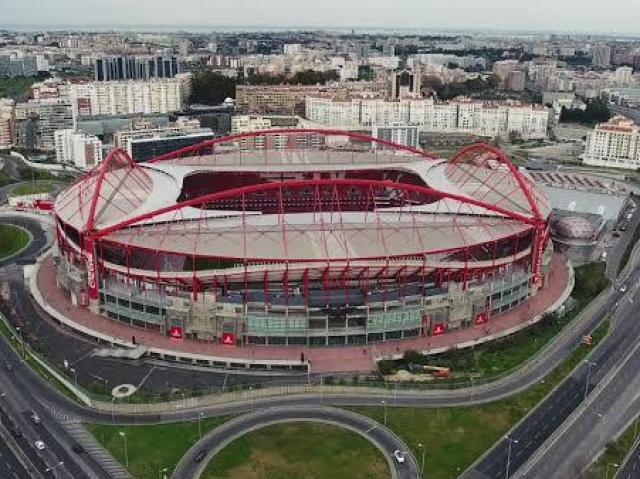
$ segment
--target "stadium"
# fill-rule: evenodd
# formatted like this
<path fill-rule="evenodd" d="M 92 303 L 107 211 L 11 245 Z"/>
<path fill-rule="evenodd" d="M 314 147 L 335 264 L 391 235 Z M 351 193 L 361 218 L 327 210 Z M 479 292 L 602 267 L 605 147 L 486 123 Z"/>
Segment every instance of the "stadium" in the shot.
<path fill-rule="evenodd" d="M 113 150 L 103 163 L 68 187 L 55 201 L 56 245 L 53 251 L 58 285 L 68 292 L 71 302 L 115 321 L 178 339 L 194 339 L 232 346 L 263 345 L 347 346 L 446 334 L 450 331 L 482 325 L 531 299 L 543 284 L 550 266 L 549 218 L 551 211 L 548 199 L 528 175 L 516 168 L 502 151 L 483 143 L 464 148 L 449 161 L 416 149 L 354 132 L 314 129 L 261 130 L 211 140 L 138 164 L 122 150 Z"/>

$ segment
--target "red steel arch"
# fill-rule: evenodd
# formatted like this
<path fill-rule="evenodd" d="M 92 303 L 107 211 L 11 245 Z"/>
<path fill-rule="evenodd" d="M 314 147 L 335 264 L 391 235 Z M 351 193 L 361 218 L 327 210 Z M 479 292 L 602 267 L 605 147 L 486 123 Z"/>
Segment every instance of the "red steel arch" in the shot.
<path fill-rule="evenodd" d="M 537 220 L 546 221 L 541 213 L 539 207 L 527 182 L 522 174 L 518 169 L 508 158 L 502 150 L 486 143 L 476 143 L 461 149 L 456 154 L 449 162 L 453 164 L 461 163 L 472 154 L 477 153 L 492 153 L 500 163 L 506 166 L 511 174 L 518 184 L 522 192 L 526 198 L 533 214 Z"/>

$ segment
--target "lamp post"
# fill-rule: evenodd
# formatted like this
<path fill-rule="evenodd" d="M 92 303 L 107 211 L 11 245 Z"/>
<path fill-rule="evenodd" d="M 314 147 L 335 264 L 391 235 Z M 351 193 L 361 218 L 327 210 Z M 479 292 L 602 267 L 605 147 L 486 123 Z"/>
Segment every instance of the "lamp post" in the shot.
<path fill-rule="evenodd" d="M 513 444 L 518 444 L 519 442 L 518 440 L 514 439 L 507 435 L 506 434 L 505 438 L 508 442 L 508 448 L 507 461 L 505 473 L 505 479 L 508 479 L 509 475 L 510 464 L 512 447 Z"/>
<path fill-rule="evenodd" d="M 584 361 L 588 366 L 586 381 L 585 383 L 584 398 L 583 400 L 586 400 L 586 397 L 588 393 L 588 389 L 590 381 L 590 375 L 591 367 L 598 365 L 594 362 L 592 362 L 588 360 L 584 360 Z"/>
<path fill-rule="evenodd" d="M 126 433 L 123 431 L 119 431 L 119 435 L 123 438 L 124 443 L 125 459 L 125 465 L 127 468 L 128 470 L 129 465 L 128 458 L 127 439 Z"/>
<path fill-rule="evenodd" d="M 19 337 L 20 349 L 23 357 L 26 357 L 23 339 L 22 336 L 22 331 L 20 326 L 16 326 L 15 328 L 18 333 Z"/>
<path fill-rule="evenodd" d="M 387 424 L 387 402 L 384 400 L 382 400 L 381 403 L 383 407 L 383 422 L 386 427 Z"/>
<path fill-rule="evenodd" d="M 609 467 L 612 466 L 614 467 L 614 469 L 619 467 L 619 464 L 617 463 L 608 463 L 605 470 L 605 479 L 608 479 Z"/>
<path fill-rule="evenodd" d="M 200 440 L 202 437 L 201 422 L 203 415 L 204 417 L 204 412 L 201 411 L 198 416 L 198 424 L 199 436 Z"/>
<path fill-rule="evenodd" d="M 166 474 L 164 473 L 168 472 L 168 467 L 164 466 L 161 466 L 158 471 L 158 479 L 161 479 L 166 478 Z"/>
<path fill-rule="evenodd" d="M 421 449 L 422 453 L 421 464 L 420 472 L 422 476 L 424 473 L 425 457 L 426 453 L 426 449 L 424 444 L 420 443 L 417 444 L 418 448 Z"/>

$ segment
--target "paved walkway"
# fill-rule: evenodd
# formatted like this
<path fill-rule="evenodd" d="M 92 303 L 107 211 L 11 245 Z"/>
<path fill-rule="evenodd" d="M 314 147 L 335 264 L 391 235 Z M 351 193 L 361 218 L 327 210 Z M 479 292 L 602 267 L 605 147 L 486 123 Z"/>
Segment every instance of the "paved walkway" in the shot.
<path fill-rule="evenodd" d="M 89 329 L 118 340 L 122 344 L 130 344 L 133 335 L 137 343 L 152 349 L 187 353 L 207 357 L 221 357 L 249 361 L 285 360 L 299 363 L 302 352 L 311 362 L 312 372 L 363 372 L 375 369 L 375 358 L 398 355 L 409 349 L 437 353 L 455 346 L 467 347 L 510 334 L 536 321 L 544 311 L 556 309 L 568 297 L 569 273 L 564 257 L 555 254 L 547 283 L 531 300 L 508 312 L 491 318 L 490 322 L 482 327 L 473 327 L 449 332 L 439 337 L 423 337 L 356 347 L 303 348 L 296 346 L 256 346 L 232 347 L 195 340 L 175 340 L 156 333 L 119 323 L 80 307 L 74 307 L 65 291 L 56 287 L 56 273 L 51 255 L 44 259 L 38 271 L 37 287 L 45 303 L 66 318 L 65 323 L 71 327 Z"/>

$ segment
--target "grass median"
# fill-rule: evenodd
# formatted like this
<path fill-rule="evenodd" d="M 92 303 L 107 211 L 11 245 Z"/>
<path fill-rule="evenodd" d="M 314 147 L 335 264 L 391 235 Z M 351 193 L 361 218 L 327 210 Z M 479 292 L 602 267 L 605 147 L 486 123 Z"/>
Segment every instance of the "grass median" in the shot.
<path fill-rule="evenodd" d="M 33 183 L 24 183 L 16 186 L 11 192 L 12 195 L 19 196 L 37 194 L 47 193 L 51 193 L 54 189 L 54 184 L 50 182 L 37 182 Z"/>

